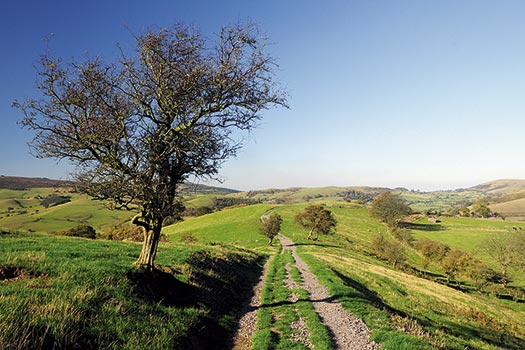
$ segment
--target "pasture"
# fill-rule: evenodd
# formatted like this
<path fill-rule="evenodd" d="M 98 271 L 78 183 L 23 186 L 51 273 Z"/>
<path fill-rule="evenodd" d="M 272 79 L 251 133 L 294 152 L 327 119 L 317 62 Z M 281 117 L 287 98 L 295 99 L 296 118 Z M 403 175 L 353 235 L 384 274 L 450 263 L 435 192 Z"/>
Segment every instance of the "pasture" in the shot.
<path fill-rule="evenodd" d="M 45 209 L 38 198 L 47 196 L 53 189 L 37 189 L 23 192 L 0 190 L 1 206 L 0 264 L 8 274 L 8 268 L 17 268 L 21 275 L 5 279 L 0 285 L 0 325 L 8 330 L 0 340 L 0 346 L 21 338 L 18 349 L 28 347 L 22 340 L 58 344 L 57 348 L 102 346 L 114 349 L 133 349 L 145 346 L 152 349 L 180 348 L 200 338 L 197 333 L 222 335 L 220 340 L 209 338 L 228 347 L 225 342 L 235 329 L 240 305 L 260 272 L 264 258 L 279 251 L 279 245 L 269 246 L 259 230 L 261 216 L 271 211 L 283 216 L 281 232 L 295 241 L 298 253 L 334 297 L 348 310 L 364 320 L 371 329 L 373 340 L 383 344 L 383 349 L 520 349 L 525 339 L 525 303 L 493 293 L 480 293 L 468 287 L 470 282 L 459 277 L 462 288 L 444 283 L 443 271 L 436 265 L 427 270 L 430 279 L 417 272 L 423 258 L 411 246 L 405 245 L 406 268 L 395 268 L 376 258 L 373 252 L 373 238 L 382 233 L 391 239 L 384 224 L 370 216 L 366 206 L 338 201 L 335 197 L 325 202 L 338 221 L 336 232 L 317 241 L 306 240 L 307 232 L 293 220 L 309 203 L 281 204 L 260 204 L 234 207 L 198 217 L 192 217 L 163 229 L 170 241 L 160 245 L 157 262 L 161 268 L 158 276 L 168 287 L 141 288 L 140 282 L 151 278 L 130 267 L 140 251 L 140 243 L 101 241 L 38 234 L 84 222 L 100 229 L 127 219 L 131 213 L 127 211 L 110 211 L 101 202 L 93 201 L 82 195 L 70 193 L 72 201 Z M 520 222 L 449 217 L 436 224 L 422 218 L 410 227 L 415 239 L 428 238 L 468 251 L 489 265 L 494 264 L 490 257 L 480 252 L 480 243 L 488 237 L 520 226 Z M 283 256 L 272 264 L 273 273 L 268 279 L 267 298 L 286 299 L 282 287 L 282 269 L 291 257 Z M 525 288 L 525 278 L 521 273 L 510 286 L 514 288 Z M 210 201 L 211 195 L 191 199 L 197 206 Z M 296 312 L 307 314 L 311 306 L 300 304 Z M 295 317 L 283 305 L 275 312 Z M 274 324 L 285 334 L 290 334 L 282 321 Z M 262 332 L 257 337 L 259 346 L 267 341 Z"/>

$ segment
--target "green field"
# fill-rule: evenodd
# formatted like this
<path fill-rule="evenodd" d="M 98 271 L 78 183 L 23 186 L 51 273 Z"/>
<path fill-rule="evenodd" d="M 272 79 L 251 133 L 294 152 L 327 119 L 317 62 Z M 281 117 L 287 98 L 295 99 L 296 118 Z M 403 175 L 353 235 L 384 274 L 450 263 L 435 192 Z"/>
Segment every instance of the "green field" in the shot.
<path fill-rule="evenodd" d="M 100 241 L 29 233 L 0 233 L 0 349 L 186 349 L 197 343 L 202 348 L 227 347 L 228 339 L 235 329 L 239 304 L 244 296 L 243 291 L 249 289 L 260 270 L 261 256 L 246 250 L 213 245 L 162 244 L 157 261 L 162 270 L 150 273 L 130 267 L 140 252 L 140 244 L 120 242 Z M 17 278 L 5 280 L 13 266 L 24 272 Z"/>
<path fill-rule="evenodd" d="M 371 217 L 365 207 L 344 203 L 333 203 L 328 206 L 335 214 L 339 224 L 335 235 L 325 237 L 319 242 L 305 241 L 306 231 L 295 224 L 293 217 L 307 204 L 275 205 L 272 210 L 284 217 L 282 232 L 296 241 L 300 255 L 316 270 L 319 277 L 348 309 L 364 319 L 371 326 L 377 341 L 382 342 L 387 349 L 413 349 L 432 348 L 463 349 L 467 347 L 479 349 L 497 349 L 501 347 L 520 350 L 525 337 L 525 305 L 491 295 L 465 292 L 393 268 L 380 262 L 369 253 L 372 239 L 378 232 L 386 233 L 386 227 Z M 185 232 L 191 232 L 203 242 L 230 240 L 239 246 L 256 247 L 261 240 L 254 225 L 257 221 L 257 217 L 270 207 L 263 205 L 231 209 L 197 218 L 193 218 L 164 230 L 174 240 Z M 465 249 L 489 264 L 493 263 L 488 256 L 478 253 L 480 242 L 491 235 L 504 232 L 519 224 L 507 221 L 466 218 L 444 218 L 438 230 L 413 230 L 416 238 L 426 237 L 441 241 L 455 248 Z M 421 259 L 414 250 L 408 248 L 409 264 L 418 267 Z M 409 334 L 419 334 L 419 340 L 396 333 L 392 334 L 392 328 L 410 329 Z M 515 286 L 525 287 L 525 281 L 522 276 L 514 281 Z"/>
<path fill-rule="evenodd" d="M 52 231 L 66 230 L 80 224 L 86 224 L 92 226 L 99 232 L 108 229 L 112 226 L 129 220 L 135 213 L 127 210 L 110 210 L 104 202 L 91 199 L 86 195 L 72 192 L 66 188 L 57 189 L 47 188 L 33 188 L 26 190 L 18 190 L 0 189 L 0 228 L 44 233 Z M 41 204 L 43 198 L 52 194 L 56 194 L 72 197 L 70 202 L 47 208 Z"/>
<path fill-rule="evenodd" d="M 480 293 L 472 289 L 446 285 L 440 266 L 432 266 L 433 279 L 414 274 L 411 268 L 419 267 L 422 259 L 413 248 L 406 246 L 408 269 L 395 269 L 376 258 L 372 252 L 372 240 L 379 234 L 388 234 L 385 226 L 370 215 L 365 206 L 337 201 L 334 197 L 325 203 L 338 220 L 337 232 L 314 242 L 306 240 L 307 231 L 295 223 L 294 216 L 306 207 L 307 203 L 240 206 L 186 220 L 163 229 L 171 242 L 161 244 L 157 260 L 171 288 L 161 289 L 161 296 L 136 286 L 138 271 L 130 267 L 138 255 L 141 245 L 131 243 L 89 240 L 29 233 L 0 234 L 0 266 L 13 266 L 25 270 L 26 278 L 0 283 L 0 326 L 9 330 L 0 341 L 13 342 L 15 337 L 64 344 L 59 349 L 77 346 L 88 348 L 94 344 L 110 349 L 139 349 L 140 339 L 146 339 L 147 349 L 181 348 L 199 332 L 231 334 L 235 327 L 241 290 L 248 290 L 265 257 L 279 251 L 279 245 L 267 246 L 267 239 L 259 233 L 260 216 L 271 211 L 283 216 L 282 233 L 295 241 L 298 252 L 338 302 L 368 324 L 375 341 L 383 344 L 383 349 L 521 349 L 525 339 L 525 304 L 496 294 Z M 45 232 L 61 227 L 65 229 L 78 222 L 88 222 L 99 229 L 125 219 L 129 212 L 112 212 L 97 202 L 74 193 L 71 202 L 47 209 L 39 207 L 34 197 L 47 195 L 49 189 L 22 192 L 0 192 L 4 208 L 11 213 L 28 209 L 39 211 L 11 215 L 0 219 L 0 227 Z M 423 217 L 411 231 L 416 239 L 425 237 L 468 251 L 489 265 L 495 264 L 489 256 L 480 252 L 479 245 L 487 237 L 519 227 L 521 223 L 502 220 L 444 217 L 439 224 L 431 224 Z M 274 273 L 268 278 L 270 298 L 285 298 L 281 284 L 282 267 L 291 257 L 285 255 L 274 263 Z M 268 323 L 288 335 L 285 319 L 297 317 L 282 307 L 276 311 L 286 318 Z M 525 289 L 525 277 L 520 273 L 510 286 Z M 296 305 L 298 313 L 308 314 L 309 304 Z M 194 203 L 205 203 L 211 199 L 209 194 L 202 198 L 192 197 Z M 257 337 L 259 346 L 267 340 L 262 332 Z M 323 332 L 312 318 L 313 329 Z M 161 302 L 165 297 L 174 302 L 168 304 Z M 326 343 L 319 334 L 319 347 Z M 469 280 L 461 280 L 462 285 L 469 286 Z M 224 298 L 233 302 L 221 305 Z"/>

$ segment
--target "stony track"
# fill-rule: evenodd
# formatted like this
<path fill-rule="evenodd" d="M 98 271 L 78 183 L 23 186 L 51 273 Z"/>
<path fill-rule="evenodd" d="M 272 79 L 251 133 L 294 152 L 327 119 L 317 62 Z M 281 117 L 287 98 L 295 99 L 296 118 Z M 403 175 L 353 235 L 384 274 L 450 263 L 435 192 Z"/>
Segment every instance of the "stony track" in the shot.
<path fill-rule="evenodd" d="M 290 250 L 295 261 L 295 265 L 300 272 L 302 283 L 298 286 L 289 275 L 289 266 L 286 266 L 287 272 L 287 279 L 285 283 L 290 290 L 300 287 L 307 291 L 314 308 L 320 317 L 323 323 L 329 330 L 336 350 L 373 350 L 378 349 L 382 347 L 370 339 L 370 331 L 365 323 L 344 309 L 341 304 L 333 300 L 326 288 L 320 284 L 317 278 L 310 270 L 307 264 L 297 255 L 296 248 L 292 240 L 280 234 L 279 239 L 284 250 Z M 233 350 L 251 350 L 251 338 L 257 330 L 257 310 L 260 305 L 260 293 L 265 281 L 267 268 L 272 257 L 265 264 L 262 275 L 254 290 L 254 294 L 249 304 L 245 306 L 245 312 L 239 323 L 239 328 L 234 341 Z M 310 348 L 308 329 L 305 322 L 301 319 L 297 322 L 289 326 L 295 330 L 294 334 L 302 334 L 303 342 Z M 296 299 L 296 295 L 290 294 L 289 301 L 293 303 Z"/>

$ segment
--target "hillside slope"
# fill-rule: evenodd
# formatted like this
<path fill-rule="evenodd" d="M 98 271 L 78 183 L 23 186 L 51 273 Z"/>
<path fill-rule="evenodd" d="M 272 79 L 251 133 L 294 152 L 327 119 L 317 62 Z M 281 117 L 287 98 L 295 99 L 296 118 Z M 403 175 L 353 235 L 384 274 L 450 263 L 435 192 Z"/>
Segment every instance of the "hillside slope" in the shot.
<path fill-rule="evenodd" d="M 477 191 L 482 192 L 489 196 L 493 196 L 495 197 L 515 192 L 525 191 L 525 180 L 521 179 L 501 179 L 488 182 L 475 186 L 469 188 L 469 190 Z"/>
<path fill-rule="evenodd" d="M 74 182 L 69 181 L 49 179 L 47 178 L 34 178 L 26 177 L 8 176 L 0 175 L 0 189 L 9 189 L 20 190 L 32 188 L 47 188 L 56 187 L 71 186 Z"/>
<path fill-rule="evenodd" d="M 317 242 L 305 240 L 307 232 L 296 224 L 293 217 L 308 204 L 299 203 L 290 205 L 260 205 L 226 209 L 220 212 L 189 219 L 182 223 L 165 228 L 164 232 L 174 241 L 185 240 L 190 234 L 199 242 L 223 242 L 230 240 L 237 245 L 254 247 L 265 241 L 257 231 L 257 216 L 269 208 L 283 217 L 282 233 L 294 240 L 298 253 L 322 282 L 330 291 L 333 298 L 358 317 L 364 319 L 372 331 L 372 339 L 383 344 L 384 350 L 447 349 L 462 349 L 469 348 L 493 350 L 500 349 L 521 349 L 525 338 L 525 304 L 513 301 L 505 296 L 501 297 L 475 292 L 467 281 L 461 281 L 461 289 L 455 283 L 447 285 L 444 275 L 439 266 L 431 266 L 433 279 L 395 268 L 376 259 L 372 252 L 373 242 L 378 233 L 386 234 L 385 226 L 370 216 L 365 207 L 342 203 L 332 203 L 329 208 L 333 211 L 338 222 L 337 233 L 332 236 L 326 236 Z M 454 248 L 464 248 L 470 232 L 477 241 L 508 230 L 514 223 L 506 221 L 492 221 L 470 218 L 464 218 L 445 222 L 441 230 L 422 231 L 425 237 L 450 237 L 449 244 Z M 410 247 L 405 247 L 408 257 L 407 264 L 418 270 L 422 258 Z M 516 288 L 523 288 L 525 279 L 519 278 L 516 282 Z M 452 240 L 458 231 L 462 234 L 462 240 Z M 472 252 L 476 252 L 476 242 L 471 244 Z M 488 257 L 479 256 L 483 261 Z"/>

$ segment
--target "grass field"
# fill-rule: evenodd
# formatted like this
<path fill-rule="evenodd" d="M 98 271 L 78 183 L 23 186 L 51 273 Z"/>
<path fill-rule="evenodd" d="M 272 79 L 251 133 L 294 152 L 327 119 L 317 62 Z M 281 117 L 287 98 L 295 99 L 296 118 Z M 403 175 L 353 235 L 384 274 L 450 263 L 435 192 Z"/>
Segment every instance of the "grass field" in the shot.
<path fill-rule="evenodd" d="M 340 301 L 370 325 L 378 341 L 383 342 L 385 348 L 398 349 L 410 349 L 425 348 L 415 345 L 411 339 L 403 341 L 387 333 L 384 328 L 385 316 L 381 310 L 388 310 L 389 328 L 401 328 L 418 335 L 429 346 L 451 349 L 475 348 L 480 349 L 497 349 L 501 347 L 520 350 L 525 339 L 525 306 L 521 303 L 499 299 L 494 296 L 465 293 L 446 286 L 393 269 L 366 253 L 374 234 L 385 229 L 377 221 L 369 217 L 367 209 L 362 208 L 331 205 L 339 223 L 336 235 L 323 237 L 322 242 L 305 241 L 306 231 L 293 223 L 293 216 L 302 206 L 277 208 L 284 218 L 283 233 L 293 238 L 298 246 L 299 252 L 334 295 L 340 295 Z M 457 219 L 454 223 L 477 237 L 484 237 L 504 230 L 512 223 L 471 219 Z M 426 236 L 443 235 L 446 230 L 423 232 Z M 449 241 L 451 245 L 465 243 L 463 239 Z"/>
<path fill-rule="evenodd" d="M 332 202 L 327 204 L 339 221 L 336 235 L 322 237 L 320 242 L 306 241 L 306 231 L 295 224 L 293 217 L 308 204 L 278 205 L 273 207 L 261 205 L 231 209 L 201 217 L 168 228 L 164 231 L 175 240 L 185 232 L 191 232 L 203 242 L 231 240 L 237 244 L 255 248 L 260 241 L 255 225 L 259 215 L 270 209 L 283 217 L 282 232 L 297 243 L 298 251 L 324 283 L 344 306 L 359 317 L 363 318 L 372 329 L 375 341 L 383 343 L 383 349 L 466 349 L 520 349 L 525 339 L 525 308 L 523 304 L 483 294 L 462 292 L 450 287 L 394 269 L 378 260 L 369 253 L 373 237 L 379 233 L 386 233 L 385 226 L 369 216 L 368 209 L 356 205 Z M 479 242 L 490 235 L 505 231 L 518 223 L 500 220 L 487 220 L 468 218 L 444 218 L 440 230 L 414 231 L 416 238 L 427 237 L 476 253 Z M 409 263 L 417 267 L 421 259 L 415 251 L 409 249 Z M 258 341 L 264 343 L 264 334 L 259 334 Z M 231 219 L 234 225 L 226 225 Z"/>
<path fill-rule="evenodd" d="M 264 257 L 278 252 L 279 246 L 267 246 L 267 239 L 259 233 L 259 217 L 272 210 L 284 218 L 281 232 L 296 242 L 298 252 L 338 302 L 369 325 L 374 340 L 383 344 L 383 349 L 522 349 L 525 341 L 525 304 L 487 294 L 461 291 L 392 267 L 376 259 L 371 252 L 372 240 L 379 233 L 387 234 L 385 226 L 370 216 L 366 207 L 337 201 L 335 197 L 326 203 L 338 221 L 337 232 L 316 242 L 306 240 L 306 230 L 294 223 L 294 216 L 306 207 L 306 203 L 279 205 L 262 204 L 232 208 L 198 217 L 163 228 L 171 243 L 161 244 L 157 261 L 163 268 L 162 277 L 169 287 L 139 288 L 137 282 L 149 278 L 129 267 L 139 254 L 140 244 L 89 240 L 25 233 L 0 235 L 0 266 L 24 269 L 25 277 L 0 284 L 0 326 L 7 330 L 0 338 L 0 345 L 29 339 L 58 344 L 57 349 L 98 346 L 114 349 L 146 349 L 182 348 L 190 342 L 198 342 L 196 334 L 203 329 L 211 334 L 231 333 L 235 326 L 241 291 L 245 291 L 261 267 Z M 36 210 L 35 192 L 31 191 L 13 201 L 13 194 L 1 190 L 0 195 L 2 217 L 0 227 L 27 229 L 44 232 L 57 225 L 65 229 L 74 222 L 85 221 L 100 229 L 122 218 L 94 201 L 78 195 L 71 202 L 30 214 L 18 214 L 4 217 L 5 211 Z M 520 226 L 519 222 L 465 218 L 440 218 L 442 222 L 434 226 L 423 219 L 419 222 L 424 229 L 412 231 L 416 239 L 427 237 L 468 251 L 489 264 L 493 264 L 488 256 L 479 252 L 479 245 L 486 237 Z M 268 282 L 267 297 L 274 301 L 284 297 L 282 285 L 282 267 L 291 257 L 284 255 L 275 261 Z M 298 305 L 295 313 L 282 309 L 276 310 L 283 320 L 264 319 L 284 335 L 287 331 L 284 320 L 309 313 L 307 305 Z M 408 265 L 419 266 L 421 257 L 407 245 Z M 512 285 L 525 287 L 525 278 L 521 274 Z M 258 334 L 258 348 L 265 348 L 265 334 Z M 319 331 L 319 348 L 325 347 L 320 326 L 312 326 Z M 286 344 L 274 343 L 269 347 L 286 348 Z M 211 197 L 205 196 L 196 203 L 205 203 Z M 34 222 L 19 220 L 24 217 L 40 220 Z M 17 348 L 31 348 L 26 341 Z M 440 275 L 439 267 L 434 267 L 433 273 Z M 47 195 L 48 190 L 41 190 L 41 196 Z M 209 341 L 220 341 L 211 336 Z"/>
<path fill-rule="evenodd" d="M 496 234 L 511 232 L 513 228 L 518 228 L 524 226 L 522 222 L 515 222 L 507 220 L 451 217 L 439 217 L 441 222 L 437 224 L 429 223 L 426 218 L 423 218 L 416 223 L 422 224 L 423 229 L 412 229 L 415 239 L 422 238 L 427 238 L 444 243 L 453 248 L 461 249 L 469 252 L 492 268 L 498 271 L 498 264 L 487 253 L 483 248 L 483 241 Z M 511 284 L 520 287 L 525 287 L 525 274 L 517 274 L 515 281 Z"/>
<path fill-rule="evenodd" d="M 0 349 L 186 349 L 195 346 L 199 348 L 228 348 L 227 343 L 236 326 L 237 313 L 244 291 L 250 289 L 252 281 L 260 271 L 261 256 L 248 251 L 231 247 L 178 244 L 162 244 L 157 262 L 163 266 L 162 270 L 151 273 L 131 268 L 132 262 L 138 257 L 140 245 L 131 243 L 100 241 L 27 233 L 1 233 L 0 241 Z M 9 276 L 15 267 L 22 274 Z"/>
<path fill-rule="evenodd" d="M 195 218 L 190 218 L 180 223 L 166 227 L 162 231 L 173 241 L 181 241 L 184 235 L 190 235 L 197 239 L 198 242 L 207 244 L 217 242 L 227 243 L 264 252 L 268 251 L 267 243 L 267 239 L 259 233 L 259 220 L 262 215 L 273 207 L 267 204 L 259 204 L 250 206 L 233 208 Z"/>
<path fill-rule="evenodd" d="M 91 199 L 86 195 L 71 192 L 66 187 L 58 190 L 50 188 L 34 188 L 26 190 L 16 190 L 0 189 L 0 228 L 15 230 L 20 230 L 36 232 L 43 232 L 66 230 L 79 224 L 86 224 L 94 227 L 98 232 L 106 230 L 112 226 L 128 220 L 135 214 L 131 211 L 123 210 L 109 210 L 104 202 Z M 41 199 L 51 194 L 66 195 L 72 197 L 70 202 L 47 208 L 41 204 Z"/>

